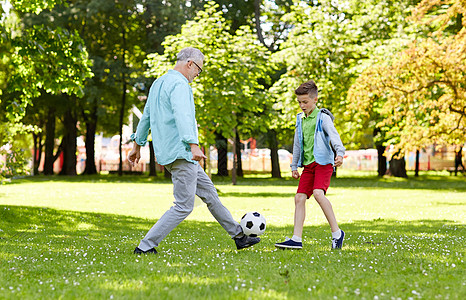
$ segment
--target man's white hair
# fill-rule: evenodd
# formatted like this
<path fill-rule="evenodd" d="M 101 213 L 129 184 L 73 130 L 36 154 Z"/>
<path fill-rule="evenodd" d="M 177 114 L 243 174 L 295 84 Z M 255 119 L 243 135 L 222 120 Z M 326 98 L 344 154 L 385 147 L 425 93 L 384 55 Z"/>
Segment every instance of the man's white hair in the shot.
<path fill-rule="evenodd" d="M 204 59 L 204 56 L 202 52 L 199 49 L 191 47 L 189 47 L 182 49 L 177 55 L 177 61 L 187 61 L 191 60 L 200 62 L 201 60 L 203 63 Z"/>

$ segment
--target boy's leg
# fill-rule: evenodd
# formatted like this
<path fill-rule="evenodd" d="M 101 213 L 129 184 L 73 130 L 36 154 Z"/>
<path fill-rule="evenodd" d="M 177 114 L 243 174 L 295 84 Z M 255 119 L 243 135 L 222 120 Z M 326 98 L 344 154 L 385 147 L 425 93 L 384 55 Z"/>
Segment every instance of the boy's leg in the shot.
<path fill-rule="evenodd" d="M 330 201 L 326 198 L 325 194 L 330 183 L 331 176 L 333 172 L 333 165 L 316 165 L 315 172 L 315 177 L 313 193 L 314 197 L 320 206 L 326 217 L 331 228 L 332 234 L 332 249 L 338 248 L 342 247 L 345 234 L 342 230 L 340 230 Z"/>
<path fill-rule="evenodd" d="M 146 251 L 158 246 L 161 241 L 179 224 L 192 212 L 194 205 L 197 177 L 197 169 L 195 164 L 180 159 L 167 166 L 167 170 L 172 174 L 173 190 L 173 194 L 175 199 L 174 204 L 156 223 L 148 232 L 138 246 L 142 251 Z"/>
<path fill-rule="evenodd" d="M 306 201 L 312 194 L 312 188 L 314 180 L 314 175 L 313 168 L 309 165 L 304 167 L 304 169 L 300 179 L 297 192 L 295 196 L 295 207 L 294 224 L 294 228 L 293 237 L 289 240 L 284 241 L 286 242 L 276 243 L 275 246 L 281 248 L 302 249 L 302 235 L 306 212 L 306 206 L 305 208 Z"/>
<path fill-rule="evenodd" d="M 295 204 L 294 227 L 294 237 L 301 238 L 306 214 L 306 200 L 311 197 L 313 190 L 314 183 L 315 179 L 315 164 L 305 166 L 300 178 L 298 186 L 297 193 L 295 196 Z"/>
<path fill-rule="evenodd" d="M 321 208 L 331 228 L 331 232 L 335 232 L 339 230 L 338 224 L 331 204 L 329 200 L 327 199 L 325 195 L 324 190 L 320 189 L 314 189 L 313 194 L 316 201 L 317 201 Z"/>
<path fill-rule="evenodd" d="M 301 238 L 302 236 L 303 229 L 306 213 L 306 201 L 308 197 L 306 194 L 302 193 L 297 193 L 295 196 L 295 204 L 294 225 L 294 230 L 293 235 Z"/>
<path fill-rule="evenodd" d="M 196 189 L 196 195 L 200 197 L 207 205 L 208 209 L 218 222 L 228 233 L 232 238 L 242 234 L 242 230 L 240 225 L 233 218 L 230 212 L 221 202 L 218 196 L 217 190 L 211 180 L 204 171 L 200 165 L 198 165 L 198 177 Z"/>
<path fill-rule="evenodd" d="M 308 197 L 305 193 L 300 193 L 298 192 L 295 196 L 295 205 L 294 226 L 294 230 L 292 239 L 287 239 L 283 242 L 277 243 L 275 245 L 276 247 L 284 249 L 302 249 L 302 235 L 305 217 L 305 207 L 306 201 Z"/>
<path fill-rule="evenodd" d="M 325 195 L 328 188 L 330 184 L 331 176 L 333 172 L 333 166 L 330 164 L 326 165 L 322 165 L 316 164 L 315 169 L 315 178 L 313 189 L 313 194 L 315 199 L 320 206 L 331 228 L 332 232 L 338 231 L 339 230 L 335 215 L 332 206 L 330 202 Z"/>

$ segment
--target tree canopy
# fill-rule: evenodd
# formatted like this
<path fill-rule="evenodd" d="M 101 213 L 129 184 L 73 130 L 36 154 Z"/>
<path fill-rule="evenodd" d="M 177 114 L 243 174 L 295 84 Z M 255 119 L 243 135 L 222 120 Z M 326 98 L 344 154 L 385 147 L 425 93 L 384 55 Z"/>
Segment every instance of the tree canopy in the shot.
<path fill-rule="evenodd" d="M 402 150 L 414 150 L 434 144 L 442 145 L 455 144 L 464 144 L 466 140 L 466 92 L 464 82 L 464 76 L 466 69 L 466 43 L 465 18 L 457 18 L 465 12 L 466 7 L 464 2 L 452 1 L 428 1 L 424 0 L 416 8 L 412 16 L 419 22 L 432 24 L 438 28 L 426 38 L 419 38 L 411 43 L 407 49 L 402 51 L 390 63 L 379 63 L 367 69 L 358 79 L 349 92 L 349 100 L 354 110 L 358 110 L 357 117 L 367 119 L 371 117 L 369 112 L 377 109 L 382 117 L 377 120 L 377 126 L 387 133 L 387 142 Z M 456 24 L 460 19 L 462 23 Z"/>
<path fill-rule="evenodd" d="M 167 36 L 163 44 L 165 49 L 164 55 L 150 54 L 147 62 L 149 66 L 149 76 L 159 77 L 174 65 L 177 53 L 183 48 L 189 46 L 199 48 L 205 56 L 204 72 L 193 82 L 193 89 L 195 96 L 197 120 L 205 142 L 213 143 L 216 132 L 228 137 L 233 137 L 233 129 L 239 125 L 245 130 L 262 124 L 258 115 L 263 111 L 267 101 L 264 91 L 264 87 L 259 83 L 259 79 L 266 79 L 272 66 L 269 62 L 270 53 L 266 48 L 257 42 L 254 34 L 248 26 L 241 26 L 234 34 L 230 34 L 230 25 L 223 16 L 222 12 L 213 1 L 205 6 L 205 10 L 198 13 L 196 17 L 182 26 L 181 33 L 177 35 Z"/>
<path fill-rule="evenodd" d="M 319 101 L 318 106 L 329 108 L 336 117 L 336 125 L 342 135 L 344 143 L 353 147 L 359 147 L 362 143 L 369 146 L 370 142 L 364 141 L 361 136 L 356 138 L 350 120 L 344 118 L 347 107 L 347 92 L 363 70 L 378 60 L 384 60 L 393 49 L 407 43 L 411 34 L 405 20 L 408 16 L 411 1 L 400 1 L 396 6 L 390 1 L 350 1 L 340 2 L 328 0 L 307 2 L 300 1 L 295 3 L 290 12 L 284 16 L 283 20 L 293 25 L 286 42 L 282 44 L 280 50 L 273 55 L 273 60 L 286 66 L 286 71 L 274 85 L 271 90 L 277 101 L 275 108 L 280 109 L 287 123 L 283 126 L 292 126 L 298 107 L 293 92 L 301 83 L 313 79 L 319 88 Z"/>
<path fill-rule="evenodd" d="M 12 8 L 7 15 L 1 7 L 0 43 L 0 145 L 13 143 L 19 133 L 34 132 L 34 144 L 39 131 L 47 130 L 50 145 L 48 155 L 53 154 L 56 133 L 64 138 L 67 131 L 72 133 L 67 140 L 76 140 L 73 135 L 86 132 L 86 140 L 92 141 L 97 130 L 113 135 L 119 132 L 132 104 L 142 105 L 151 82 L 174 65 L 177 52 L 187 46 L 198 47 L 205 55 L 205 71 L 192 83 L 202 143 L 211 144 L 219 134 L 225 138 L 266 135 L 271 138 L 270 147 L 276 150 L 278 143 L 291 144 L 295 115 L 299 110 L 293 91 L 303 82 L 314 79 L 319 87 L 319 106 L 329 108 L 336 117 L 335 124 L 347 148 L 354 149 L 392 144 L 399 150 L 418 149 L 433 144 L 465 144 L 466 96 L 464 80 L 466 55 L 465 2 L 450 0 L 402 0 L 395 4 L 390 0 L 306 1 L 281 0 L 271 1 L 181 0 L 151 1 L 129 0 L 125 1 L 97 0 L 11 0 Z M 68 153 L 77 153 L 72 144 Z M 62 122 L 55 128 L 55 118 Z"/>

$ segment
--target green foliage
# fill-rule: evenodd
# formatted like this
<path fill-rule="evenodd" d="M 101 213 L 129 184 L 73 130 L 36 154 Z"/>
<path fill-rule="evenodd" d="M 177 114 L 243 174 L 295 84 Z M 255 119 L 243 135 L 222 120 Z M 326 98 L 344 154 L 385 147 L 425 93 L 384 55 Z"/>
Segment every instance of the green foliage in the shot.
<path fill-rule="evenodd" d="M 64 2 L 61 0 L 13 0 L 9 1 L 16 10 L 31 13 L 38 14 L 42 11 L 46 9 L 50 9 L 54 7 L 55 5 Z"/>
<path fill-rule="evenodd" d="M 91 75 L 86 51 L 83 46 L 83 42 L 76 31 L 72 32 L 58 27 L 53 29 L 45 25 L 36 25 L 32 28 L 25 28 L 20 35 L 12 40 L 12 46 L 16 49 L 11 61 L 16 70 L 12 75 L 9 87 L 12 92 L 19 92 L 26 98 L 31 98 L 39 96 L 43 92 L 54 94 L 60 93 L 75 94 L 79 96 L 83 96 L 82 85 L 82 80 Z"/>
<path fill-rule="evenodd" d="M 8 18 L 3 21 L 0 27 L 1 39 L 0 66 L 0 86 L 2 90 L 0 104 L 2 111 L 0 118 L 0 125 L 9 129 L 0 136 L 0 146 L 10 142 L 15 138 L 16 134 L 28 132 L 20 122 L 26 111 L 26 107 L 30 104 L 32 99 L 44 93 L 57 94 L 64 93 L 82 95 L 83 81 L 91 75 L 87 53 L 76 31 L 71 31 L 58 27 L 52 27 L 42 24 L 31 27 L 24 27 L 18 24 L 18 16 L 27 12 L 38 13 L 44 9 L 52 7 L 56 1 L 11 1 L 13 7 Z M 3 76 L 6 72 L 7 76 Z"/>
<path fill-rule="evenodd" d="M 10 144 L 0 147 L 0 181 L 6 178 L 27 175 L 30 173 L 29 167 L 29 163 L 31 159 L 31 153 L 28 145 L 30 141 L 27 138 L 27 133 L 38 130 L 39 129 L 32 126 L 23 127 L 22 124 L 16 124 L 9 128 L 5 128 L 5 124 L 0 123 L 0 140 L 12 140 Z M 9 135 L 14 136 L 14 140 L 8 136 Z"/>
<path fill-rule="evenodd" d="M 366 69 L 355 82 L 349 91 L 350 111 L 365 123 L 369 122 L 381 129 L 386 137 L 385 143 L 395 145 L 396 150 L 414 150 L 429 146 L 433 144 L 439 145 L 464 144 L 466 139 L 464 133 L 466 124 L 465 120 L 466 112 L 464 108 L 466 104 L 464 84 L 465 39 L 466 31 L 464 27 L 458 26 L 458 16 L 460 11 L 464 11 L 465 5 L 455 1 L 446 1 L 439 7 L 437 2 L 423 1 L 413 12 L 413 16 L 419 20 L 425 18 L 432 21 L 437 30 L 427 38 L 420 38 L 409 44 L 409 48 L 402 51 L 398 50 L 392 60 L 385 62 L 380 62 Z M 431 16 L 426 15 L 428 11 L 433 11 Z M 452 23 L 456 26 L 446 26 Z"/>
<path fill-rule="evenodd" d="M 176 59 L 176 54 L 182 49 L 189 46 L 199 48 L 205 55 L 204 71 L 193 84 L 193 91 L 195 96 L 197 121 L 200 126 L 200 132 L 206 141 L 213 144 L 214 138 L 214 132 L 222 133 L 225 137 L 230 137 L 234 134 L 232 128 L 239 126 L 244 131 L 259 127 L 263 124 L 260 120 L 261 113 L 268 104 L 268 99 L 259 80 L 268 78 L 268 74 L 273 66 L 269 62 L 270 54 L 265 47 L 257 43 L 255 36 L 248 26 L 240 27 L 234 34 L 230 34 L 230 28 L 218 6 L 211 1 L 203 11 L 199 12 L 193 21 L 188 21 L 182 28 L 180 34 L 167 37 L 164 42 L 165 51 L 163 55 L 153 54 L 148 56 L 149 75 L 158 77 L 164 73 L 172 66 Z"/>
<path fill-rule="evenodd" d="M 22 149 L 18 150 L 12 152 L 3 150 L 0 149 L 0 156 L 5 156 L 5 161 L 3 164 L 0 160 L 0 180 L 7 178 L 24 175 L 28 175 L 28 160 L 31 156 L 26 154 L 26 150 Z"/>
<path fill-rule="evenodd" d="M 293 29 L 290 33 L 286 42 L 281 45 L 281 50 L 274 54 L 273 58 L 277 62 L 282 62 L 288 71 L 272 86 L 272 92 L 277 100 L 277 108 L 281 109 L 284 116 L 285 126 L 292 126 L 298 107 L 293 91 L 302 83 L 312 79 L 316 82 L 319 89 L 319 101 L 318 106 L 329 108 L 336 117 L 335 123 L 345 143 L 349 148 L 358 146 L 371 128 L 364 124 L 354 127 L 358 120 L 352 120 L 351 115 L 344 118 L 347 104 L 347 92 L 354 81 L 364 69 L 373 64 L 375 60 L 384 60 L 389 58 L 393 50 L 407 44 L 415 30 L 411 29 L 405 21 L 411 7 L 412 1 L 404 1 L 395 5 L 389 1 L 354 1 L 338 2 L 325 0 L 307 3 L 297 1 L 289 14 L 284 16 L 284 20 L 294 25 Z"/>

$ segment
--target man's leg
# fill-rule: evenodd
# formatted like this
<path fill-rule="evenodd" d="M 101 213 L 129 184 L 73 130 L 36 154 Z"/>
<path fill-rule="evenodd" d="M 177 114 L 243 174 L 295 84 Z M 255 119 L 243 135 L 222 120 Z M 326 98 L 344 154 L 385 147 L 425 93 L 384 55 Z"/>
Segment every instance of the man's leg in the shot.
<path fill-rule="evenodd" d="M 173 190 L 174 197 L 175 199 L 174 204 L 156 223 L 148 232 L 144 238 L 137 247 L 144 251 L 157 247 L 162 240 L 179 224 L 193 211 L 197 178 L 197 165 L 186 161 L 187 160 L 176 160 L 175 162 L 167 166 L 167 170 L 172 174 Z"/>
<path fill-rule="evenodd" d="M 215 218 L 234 240 L 238 250 L 250 247 L 260 242 L 260 238 L 256 237 L 251 237 L 244 235 L 241 226 L 235 221 L 227 208 L 223 206 L 223 205 L 219 199 L 217 192 L 210 178 L 205 173 L 203 169 L 199 165 L 198 170 L 198 176 L 196 193 L 207 205 L 209 210 Z"/>
<path fill-rule="evenodd" d="M 233 218 L 230 212 L 221 202 L 218 196 L 217 190 L 211 180 L 204 171 L 199 164 L 198 167 L 196 194 L 198 196 L 206 203 L 209 210 L 214 217 L 218 222 L 228 233 L 232 238 L 242 234 L 242 230 L 240 225 Z"/>

